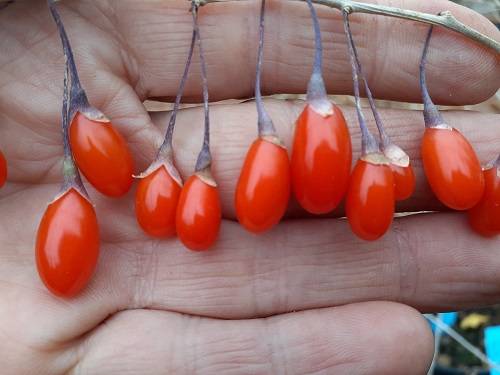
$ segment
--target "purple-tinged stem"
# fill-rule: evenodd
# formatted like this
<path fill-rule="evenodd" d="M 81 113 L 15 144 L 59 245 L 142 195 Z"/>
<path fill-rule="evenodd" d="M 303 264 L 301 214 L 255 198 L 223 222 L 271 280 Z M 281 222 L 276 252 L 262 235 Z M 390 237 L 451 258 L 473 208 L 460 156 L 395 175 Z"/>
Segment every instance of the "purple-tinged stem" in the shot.
<path fill-rule="evenodd" d="M 60 18 L 59 14 L 54 5 L 54 0 L 46 0 L 50 9 L 58 29 L 62 43 L 65 57 L 66 57 L 65 61 L 69 68 L 71 83 L 71 89 L 69 97 L 70 106 L 69 113 L 69 118 L 72 119 L 77 110 L 90 107 L 86 94 L 81 86 L 71 47 L 64 27 Z"/>
<path fill-rule="evenodd" d="M 184 71 L 182 77 L 181 82 L 176 98 L 174 105 L 172 114 L 170 118 L 164 141 L 160 148 L 160 153 L 166 150 L 170 150 L 172 147 L 172 141 L 176 118 L 182 95 L 183 90 L 186 82 L 191 62 L 195 44 L 196 38 L 196 32 L 193 28 L 191 44 L 189 52 Z"/>
<path fill-rule="evenodd" d="M 373 98 L 372 94 L 370 89 L 360 61 L 350 27 L 349 22 L 347 22 L 347 28 L 348 36 L 350 40 L 357 67 L 358 70 L 364 85 L 366 94 L 374 117 L 379 133 L 381 139 L 381 143 L 392 142 L 386 133 L 377 111 Z"/>
<path fill-rule="evenodd" d="M 199 31 L 197 15 L 197 5 L 196 0 L 192 0 L 191 5 L 191 10 L 193 17 L 194 27 L 194 31 L 196 34 L 202 72 L 204 105 L 205 123 L 204 139 L 202 148 L 199 154 L 195 168 L 195 172 L 200 172 L 210 168 L 212 161 L 210 150 L 210 136 L 209 113 L 209 101 L 207 81 L 206 67 L 202 49 L 201 38 Z"/>
<path fill-rule="evenodd" d="M 319 113 L 325 117 L 333 113 L 333 108 L 332 103 L 328 100 L 325 86 L 322 74 L 322 39 L 319 24 L 315 10 L 311 0 L 307 0 L 314 26 L 315 32 L 315 55 L 313 71 L 308 84 L 306 101 Z"/>
<path fill-rule="evenodd" d="M 499 158 L 497 158 L 493 160 L 489 163 L 487 165 L 488 168 L 491 168 L 496 166 L 499 170 L 499 174 L 500 172 L 500 153 L 498 157 Z"/>
<path fill-rule="evenodd" d="M 346 10 L 342 10 L 344 22 L 344 30 L 346 35 L 348 51 L 349 53 L 351 68 L 354 86 L 355 101 L 357 113 L 362 135 L 362 151 L 361 149 L 362 156 L 373 153 L 380 153 L 378 144 L 374 136 L 368 129 L 362 111 L 359 90 L 359 85 L 356 65 L 354 58 L 353 46 L 349 34 L 350 33 L 348 19 L 348 14 Z"/>
<path fill-rule="evenodd" d="M 65 68 L 63 89 L 62 112 L 62 129 L 63 151 L 64 155 L 63 158 L 62 185 L 59 193 L 54 199 L 54 201 L 66 193 L 69 189 L 73 188 L 79 192 L 82 196 L 92 203 L 84 186 L 79 172 L 74 160 L 69 139 L 68 124 L 68 83 L 69 69 L 68 64 L 65 64 Z"/>
<path fill-rule="evenodd" d="M 258 130 L 259 136 L 276 136 L 277 134 L 273 123 L 270 117 L 266 111 L 264 107 L 262 102 L 260 81 L 261 77 L 261 71 L 262 59 L 264 36 L 265 3 L 265 0 L 262 0 L 261 9 L 260 19 L 259 38 L 259 44 L 257 64 L 256 72 L 255 89 L 255 97 L 258 115 Z"/>
<path fill-rule="evenodd" d="M 426 127 L 441 127 L 443 126 L 448 127 L 444 122 L 438 110 L 432 101 L 428 92 L 426 84 L 425 73 L 425 66 L 426 58 L 431 37 L 433 29 L 433 25 L 431 25 L 425 42 L 420 65 L 420 80 L 421 90 L 424 108 L 423 112 L 424 118 L 424 122 Z"/>

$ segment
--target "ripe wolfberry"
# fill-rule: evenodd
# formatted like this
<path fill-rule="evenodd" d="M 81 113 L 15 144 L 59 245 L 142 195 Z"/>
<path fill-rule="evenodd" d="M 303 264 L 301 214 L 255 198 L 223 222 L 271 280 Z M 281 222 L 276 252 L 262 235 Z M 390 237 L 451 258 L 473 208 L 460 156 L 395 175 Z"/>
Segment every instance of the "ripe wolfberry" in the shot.
<path fill-rule="evenodd" d="M 249 231 L 257 233 L 268 230 L 278 223 L 284 214 L 288 205 L 291 189 L 290 165 L 286 149 L 274 139 L 259 137 L 252 145 L 247 155 L 237 184 L 235 196 L 235 204 L 236 214 L 240 223 Z"/>
<path fill-rule="evenodd" d="M 217 189 L 214 180 L 194 173 L 186 182 L 181 192 L 176 214 L 176 229 L 178 237 L 187 248 L 194 251 L 206 250 L 213 245 L 217 238 L 219 233 L 221 222 L 221 207 Z"/>
<path fill-rule="evenodd" d="M 395 187 L 395 200 L 404 200 L 410 197 L 413 193 L 415 186 L 415 176 L 413 168 L 410 162 L 406 167 L 398 165 L 391 162 L 389 166 L 393 174 L 394 181 Z"/>
<path fill-rule="evenodd" d="M 452 127 L 445 123 L 437 108 L 432 101 L 426 86 L 425 73 L 425 65 L 427 53 L 433 29 L 431 24 L 425 43 L 420 64 L 420 81 L 422 97 L 424 106 L 423 114 L 426 128 L 422 139 L 422 158 L 426 175 L 432 190 L 439 200 L 450 208 L 458 210 L 466 210 L 477 204 L 483 195 L 484 187 L 484 178 L 479 161 L 471 145 L 462 134 Z"/>
<path fill-rule="evenodd" d="M 478 203 L 484 193 L 484 178 L 479 161 L 472 147 L 462 134 L 455 129 L 444 129 L 427 127 L 422 138 L 422 158 L 426 175 L 433 192 L 441 202 L 452 209 L 461 210 L 469 209 Z"/>
<path fill-rule="evenodd" d="M 181 187 L 178 182 L 174 179 L 164 166 L 160 166 L 158 169 L 145 177 L 139 179 L 136 191 L 135 207 L 137 219 L 142 229 L 151 236 L 158 237 L 166 237 L 175 235 L 175 217 L 181 191 Z"/>
<path fill-rule="evenodd" d="M 7 171 L 8 169 L 6 160 L 2 152 L 0 150 L 0 188 L 3 186 L 6 181 L 7 177 Z"/>
<path fill-rule="evenodd" d="M 325 117 L 315 111 L 311 106 L 307 105 L 297 120 L 294 137 L 291 160 L 292 182 L 293 193 L 302 207 L 310 213 L 319 214 L 326 213 L 334 209 L 342 199 L 348 186 L 352 157 L 352 151 L 350 137 L 347 125 L 343 115 L 339 108 L 333 105 L 333 113 Z"/>
<path fill-rule="evenodd" d="M 128 146 L 124 138 L 110 122 L 104 122 L 91 120 L 79 112 L 77 112 L 69 128 L 71 146 L 76 163 L 81 172 L 87 179 L 98 191 L 107 196 L 114 197 L 118 197 L 122 196 L 128 192 L 133 182 L 134 165 L 132 155 Z"/>
<path fill-rule="evenodd" d="M 500 158 L 499 156 L 495 164 L 484 169 L 485 187 L 483 195 L 480 201 L 473 207 L 469 209 L 468 216 L 469 223 L 473 230 L 482 235 L 489 236 L 500 234 Z"/>
<path fill-rule="evenodd" d="M 371 241 L 378 239 L 386 233 L 390 226 L 393 219 L 395 206 L 393 174 L 388 165 L 388 161 L 381 155 L 377 156 L 370 154 L 358 160 L 353 170 L 346 195 L 346 216 L 349 224 L 353 232 L 359 237 L 364 240 Z"/>
<path fill-rule="evenodd" d="M 40 277 L 45 286 L 55 295 L 67 297 L 75 296 L 83 289 L 89 280 L 97 263 L 99 251 L 99 230 L 96 215 L 92 204 L 77 191 L 72 188 L 48 205 L 40 224 L 37 235 L 35 248 L 37 269 Z"/>

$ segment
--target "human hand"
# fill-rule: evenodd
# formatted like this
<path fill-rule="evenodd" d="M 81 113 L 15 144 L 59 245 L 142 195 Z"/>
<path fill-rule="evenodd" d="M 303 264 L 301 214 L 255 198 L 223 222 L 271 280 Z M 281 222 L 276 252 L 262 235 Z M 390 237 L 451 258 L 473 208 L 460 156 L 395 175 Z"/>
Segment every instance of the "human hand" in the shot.
<path fill-rule="evenodd" d="M 468 229 L 465 213 L 446 210 L 432 194 L 423 174 L 419 145 L 424 123 L 420 111 L 380 110 L 388 134 L 411 156 L 418 181 L 413 197 L 397 205 L 398 212 L 431 211 L 435 213 L 396 218 L 389 232 L 377 242 L 365 243 L 351 234 L 340 207 L 327 218 L 310 217 L 292 203 L 283 222 L 263 235 L 248 234 L 235 220 L 233 201 L 235 185 L 246 151 L 257 134 L 255 103 L 224 103 L 211 106 L 213 173 L 219 185 L 224 219 L 219 238 L 213 249 L 199 254 L 186 250 L 177 239 L 153 239 L 142 232 L 134 217 L 133 190 L 121 199 L 105 198 L 89 187 L 101 228 L 101 255 L 91 282 L 79 297 L 64 300 L 50 295 L 38 278 L 34 258 L 35 235 L 46 205 L 60 189 L 62 154 L 60 118 L 64 64 L 58 33 L 44 1 L 18 1 L 0 11 L 0 145 L 10 166 L 7 184 L 0 191 L 0 368 L 6 374 L 65 374 L 256 373 L 425 374 L 433 352 L 432 336 L 420 312 L 454 310 L 500 302 L 499 239 L 483 239 Z M 176 94 L 192 34 L 187 1 L 128 1 L 64 2 L 57 4 L 74 51 L 82 82 L 92 103 L 111 119 L 131 145 L 138 174 L 146 168 L 163 140 L 169 113 L 148 114 L 142 103 L 146 98 L 172 98 Z M 257 49 L 259 1 L 213 4 L 200 9 L 200 25 L 206 56 L 211 100 L 251 97 Z M 350 23 L 374 94 L 379 98 L 419 102 L 418 65 L 428 27 L 381 17 L 353 15 Z M 450 31 L 435 29 L 426 69 L 429 90 L 436 103 L 457 105 L 484 101 L 500 87 L 500 57 Z M 304 93 L 312 67 L 314 33 L 306 5 L 282 0 L 268 3 L 262 84 L 266 93 Z M 324 38 L 324 74 L 329 92 L 351 94 L 352 86 L 340 12 L 318 7 Z M 442 115 L 471 141 L 483 164 L 498 154 L 499 115 L 450 110 Z M 183 178 L 191 174 L 202 140 L 203 110 L 193 107 L 179 112 L 174 140 L 176 162 Z M 434 13 L 449 8 L 457 18 L 499 41 L 499 31 L 478 15 L 447 2 L 392 1 L 392 5 Z M 304 103 L 269 99 L 264 103 L 285 143 L 290 147 L 294 121 Z M 187 100 L 199 103 L 201 95 L 200 71 L 195 58 L 185 90 Z M 351 131 L 355 159 L 359 153 L 360 137 L 354 107 L 342 107 Z"/>

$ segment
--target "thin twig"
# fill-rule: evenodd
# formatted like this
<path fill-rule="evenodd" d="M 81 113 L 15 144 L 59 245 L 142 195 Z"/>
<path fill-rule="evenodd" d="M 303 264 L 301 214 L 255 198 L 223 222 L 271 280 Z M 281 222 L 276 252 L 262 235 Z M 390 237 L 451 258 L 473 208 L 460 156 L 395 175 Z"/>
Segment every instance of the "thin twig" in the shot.
<path fill-rule="evenodd" d="M 452 30 L 465 36 L 470 39 L 479 43 L 500 54 L 500 43 L 463 24 L 456 19 L 449 11 L 445 10 L 438 15 L 430 14 L 398 8 L 372 4 L 364 3 L 348 0 L 311 0 L 315 3 L 338 9 L 340 10 L 345 9 L 350 13 L 362 13 L 380 15 L 411 20 L 418 22 L 436 25 Z M 242 1 L 247 0 L 198 0 L 199 6 L 217 2 Z M 307 1 L 305 0 L 292 0 L 295 1 Z"/>

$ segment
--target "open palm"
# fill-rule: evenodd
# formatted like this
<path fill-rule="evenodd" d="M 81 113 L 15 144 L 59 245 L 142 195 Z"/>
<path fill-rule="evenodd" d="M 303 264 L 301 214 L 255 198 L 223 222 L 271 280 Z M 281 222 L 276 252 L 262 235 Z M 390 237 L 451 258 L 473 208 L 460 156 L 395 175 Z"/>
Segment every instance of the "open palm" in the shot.
<path fill-rule="evenodd" d="M 154 239 L 142 232 L 134 216 L 134 189 L 121 199 L 109 199 L 88 188 L 97 212 L 101 233 L 101 252 L 96 271 L 87 288 L 75 299 L 53 297 L 39 281 L 34 260 L 35 235 L 46 205 L 59 191 L 62 160 L 60 116 L 64 62 L 58 33 L 44 0 L 16 1 L 0 12 L 0 147 L 9 162 L 8 181 L 0 192 L 0 366 L 3 374 L 142 374 L 246 373 L 424 374 L 432 356 L 432 337 L 420 313 L 500 303 L 500 239 L 483 239 L 468 230 L 465 213 L 448 211 L 434 198 L 424 176 L 418 147 L 424 121 L 418 111 L 385 110 L 380 113 L 388 131 L 412 158 L 418 181 L 414 196 L 396 207 L 398 211 L 436 211 L 424 214 L 396 218 L 390 231 L 380 240 L 369 244 L 354 237 L 339 207 L 328 219 L 308 216 L 292 201 L 285 219 L 274 229 L 262 235 L 249 234 L 236 223 L 233 204 L 234 190 L 245 153 L 257 133 L 255 103 L 226 101 L 211 107 L 213 171 L 219 185 L 224 218 L 219 239 L 211 251 L 196 253 L 186 250 L 176 238 Z M 75 54 L 80 77 L 92 104 L 104 112 L 126 138 L 133 152 L 138 174 L 147 167 L 163 140 L 169 113 L 147 113 L 142 102 L 149 98 L 172 99 L 177 92 L 192 33 L 187 1 L 67 1 L 57 4 Z M 200 10 L 200 29 L 206 55 L 211 101 L 252 96 L 257 47 L 259 0 L 208 5 Z M 427 27 L 393 19 L 353 15 L 352 27 L 373 91 L 377 98 L 419 102 L 418 65 Z M 500 86 L 500 56 L 449 31 L 437 30 L 433 38 L 427 64 L 429 89 L 436 103 L 459 105 L 480 102 L 492 95 Z M 265 93 L 303 93 L 312 68 L 314 31 L 305 4 L 281 0 L 269 2 L 262 80 Z M 325 78 L 329 91 L 347 95 L 353 88 L 339 12 L 317 6 L 324 32 Z M 498 154 L 499 115 L 450 110 L 442 116 L 467 136 L 484 164 Z M 191 173 L 202 142 L 203 110 L 196 106 L 179 112 L 174 142 L 176 163 L 184 179 Z M 443 1 L 425 2 L 398 0 L 390 5 L 436 13 L 449 8 L 458 19 L 499 41 L 500 33 L 481 16 Z M 303 102 L 268 99 L 264 103 L 285 143 L 290 146 L 294 120 L 302 110 Z M 195 57 L 185 92 L 186 101 L 201 101 L 201 73 Z M 351 130 L 355 159 L 359 152 L 360 138 L 353 107 L 342 107 Z"/>

